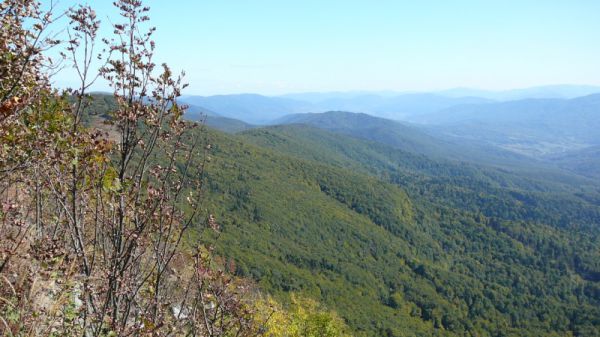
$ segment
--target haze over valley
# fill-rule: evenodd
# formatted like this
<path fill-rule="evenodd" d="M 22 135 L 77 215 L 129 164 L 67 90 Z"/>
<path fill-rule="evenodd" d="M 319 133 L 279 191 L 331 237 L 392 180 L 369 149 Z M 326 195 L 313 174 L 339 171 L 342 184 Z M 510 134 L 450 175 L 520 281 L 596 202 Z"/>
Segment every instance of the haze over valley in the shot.
<path fill-rule="evenodd" d="M 265 96 L 254 94 L 207 96 L 185 96 L 182 100 L 192 106 L 187 118 L 198 119 L 198 113 L 207 115 L 207 123 L 225 131 L 240 131 L 260 126 L 297 123 L 306 123 L 325 129 L 353 135 L 370 134 L 370 138 L 385 138 L 385 128 L 397 128 L 397 136 L 388 136 L 388 142 L 406 142 L 405 147 L 413 141 L 413 151 L 432 155 L 434 150 L 417 142 L 429 137 L 428 143 L 438 141 L 437 150 L 457 159 L 469 159 L 461 150 L 455 150 L 462 146 L 474 151 L 488 149 L 505 156 L 546 163 L 550 166 L 558 166 L 590 177 L 597 174 L 589 154 L 600 144 L 600 113 L 600 86 L 554 85 L 496 92 L 470 89 L 454 89 L 431 93 L 355 92 L 311 93 L 290 94 L 281 96 Z M 361 120 L 361 116 L 352 113 L 368 115 L 362 118 L 378 121 L 379 125 L 369 127 Z M 580 163 L 580 167 L 575 168 L 563 162 L 566 156 Z M 326 118 L 332 111 L 349 112 Z M 454 144 L 455 151 L 442 149 Z M 471 161 L 486 160 L 472 155 Z M 394 120 L 389 123 L 381 119 Z"/>

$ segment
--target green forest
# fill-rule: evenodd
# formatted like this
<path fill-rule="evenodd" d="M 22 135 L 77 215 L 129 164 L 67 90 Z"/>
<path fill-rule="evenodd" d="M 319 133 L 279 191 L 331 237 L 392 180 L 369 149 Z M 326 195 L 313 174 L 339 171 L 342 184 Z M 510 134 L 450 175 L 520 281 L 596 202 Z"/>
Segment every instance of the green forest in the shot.
<path fill-rule="evenodd" d="M 597 187 L 590 185 L 580 188 L 464 163 L 435 161 L 374 143 L 330 133 L 306 126 L 287 126 L 248 131 L 233 135 L 210 130 L 211 159 L 207 172 L 207 209 L 216 209 L 224 231 L 217 241 L 218 253 L 236 261 L 238 275 L 255 279 L 260 286 L 285 301 L 289 292 L 300 293 L 319 300 L 338 311 L 358 335 L 381 336 L 423 335 L 532 336 L 572 333 L 581 336 L 598 334 L 600 289 L 600 242 L 597 229 L 600 216 Z"/>
<path fill-rule="evenodd" d="M 193 135 L 211 145 L 206 160 L 204 210 L 215 215 L 223 230 L 218 234 L 191 234 L 189 241 L 202 240 L 215 245 L 217 254 L 234 263 L 236 275 L 254 280 L 258 286 L 282 303 L 288 303 L 294 294 L 319 301 L 340 315 L 357 336 L 517 336 L 562 335 L 591 336 L 599 334 L 600 300 L 600 190 L 593 180 L 550 171 L 533 177 L 528 170 L 515 171 L 457 161 L 431 158 L 391 147 L 385 144 L 323 130 L 307 125 L 284 125 L 247 130 L 232 134 L 205 127 Z"/>
<path fill-rule="evenodd" d="M 37 1 L 11 0 L 0 3 L 0 196 L 0 336 L 103 336 L 311 337 L 490 336 L 600 336 L 600 184 L 595 178 L 596 147 L 552 157 L 553 162 L 530 158 L 489 144 L 435 138 L 421 128 L 365 114 L 340 111 L 292 114 L 258 126 L 182 102 L 185 80 L 165 64 L 154 64 L 153 28 L 147 26 L 149 8 L 138 0 L 117 0 L 118 21 L 111 22 L 112 38 L 100 38 L 100 22 L 91 6 L 75 6 L 65 10 L 67 39 L 61 41 L 46 35 L 55 25 L 51 15 Z M 53 67 L 46 51 L 63 46 L 62 61 L 74 70 L 80 83 L 75 89 L 62 90 L 52 83 Z M 296 109 L 282 97 L 270 105 L 255 95 L 246 95 L 230 105 L 232 111 L 255 99 L 275 117 L 281 107 Z M 114 91 L 110 94 L 91 91 L 99 77 Z M 197 101 L 228 105 L 225 95 Z M 103 62 L 96 75 L 93 58 Z"/>

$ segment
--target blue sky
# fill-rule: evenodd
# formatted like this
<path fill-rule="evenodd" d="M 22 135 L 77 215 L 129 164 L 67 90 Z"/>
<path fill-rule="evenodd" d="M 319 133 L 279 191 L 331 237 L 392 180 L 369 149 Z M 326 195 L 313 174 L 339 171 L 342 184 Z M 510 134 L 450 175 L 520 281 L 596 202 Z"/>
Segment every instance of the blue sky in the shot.
<path fill-rule="evenodd" d="M 421 0 L 417 1 L 359 0 L 146 0 L 151 9 L 152 24 L 158 28 L 155 38 L 158 48 L 157 59 L 168 63 L 176 69 L 185 69 L 190 86 L 186 93 L 206 95 L 211 94 L 251 92 L 266 94 L 312 91 L 381 90 L 408 91 L 423 91 L 462 87 L 486 89 L 508 89 L 550 84 L 600 84 L 600 1 L 596 0 L 470 0 Z M 114 22 L 109 0 L 91 1 L 106 26 L 108 14 Z M 67 72 L 57 78 L 57 83 L 68 83 L 68 76 Z M 63 5 L 76 1 L 62 0 Z"/>

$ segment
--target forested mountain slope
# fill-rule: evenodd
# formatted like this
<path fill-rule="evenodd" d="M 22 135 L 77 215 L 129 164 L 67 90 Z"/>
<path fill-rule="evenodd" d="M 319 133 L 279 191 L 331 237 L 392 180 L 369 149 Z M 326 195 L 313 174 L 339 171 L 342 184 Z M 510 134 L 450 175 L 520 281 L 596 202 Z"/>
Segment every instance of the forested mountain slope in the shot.
<path fill-rule="evenodd" d="M 367 142 L 305 126 L 275 126 L 246 132 L 239 134 L 250 142 L 277 150 L 296 157 L 362 172 L 401 186 L 411 194 L 411 198 L 419 198 L 445 206 L 449 206 L 493 217 L 499 217 L 511 220 L 520 220 L 529 219 L 553 225 L 557 227 L 587 229 L 589 233 L 597 235 L 599 208 L 599 204 L 596 200 L 599 190 L 595 181 L 577 177 L 561 182 L 554 176 L 539 175 L 533 178 L 526 174 L 455 161 L 433 160 L 426 157 L 405 152 L 374 142 Z"/>
<path fill-rule="evenodd" d="M 340 314 L 358 336 L 463 336 L 528 336 L 573 334 L 579 336 L 600 335 L 600 190 L 595 182 L 574 176 L 570 180 L 541 175 L 535 178 L 519 173 L 451 160 L 435 159 L 382 144 L 302 125 L 289 125 L 250 130 L 234 135 L 208 129 L 211 150 L 206 172 L 204 210 L 215 215 L 223 231 L 213 237 L 218 254 L 233 261 L 237 275 L 254 279 L 261 288 L 285 302 L 293 292 L 314 298 Z"/>
<path fill-rule="evenodd" d="M 500 148 L 492 144 L 487 144 L 462 137 L 448 137 L 445 130 L 428 130 L 415 125 L 372 116 L 367 114 L 341 111 L 330 111 L 323 113 L 295 114 L 286 116 L 274 122 L 273 125 L 305 124 L 325 130 L 362 139 L 378 142 L 400 150 L 439 159 L 454 159 L 506 168 L 537 172 L 541 171 L 552 173 L 552 167 L 533 158 Z"/>
<path fill-rule="evenodd" d="M 210 133 L 214 149 L 207 174 L 207 209 L 214 210 L 224 229 L 217 243 L 219 253 L 236 261 L 238 274 L 252 277 L 265 289 L 284 299 L 290 290 L 314 297 L 338 311 L 358 334 L 374 336 L 431 335 L 462 335 L 468 332 L 477 335 L 561 335 L 569 331 L 581 336 L 597 334 L 599 325 L 600 279 L 598 232 L 599 219 L 598 200 L 591 194 L 577 196 L 576 192 L 508 174 L 441 162 L 387 148 L 371 151 L 379 146 L 337 135 L 323 137 L 306 128 L 297 130 L 253 130 L 238 136 L 228 136 L 218 132 Z M 319 140 L 321 146 L 313 147 L 306 139 Z M 374 155 L 364 157 L 361 148 Z"/>

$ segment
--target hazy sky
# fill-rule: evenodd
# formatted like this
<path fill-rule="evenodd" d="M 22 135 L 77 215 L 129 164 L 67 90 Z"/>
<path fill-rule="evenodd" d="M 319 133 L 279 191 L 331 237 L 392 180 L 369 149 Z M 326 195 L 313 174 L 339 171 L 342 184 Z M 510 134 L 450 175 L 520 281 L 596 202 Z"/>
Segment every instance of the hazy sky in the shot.
<path fill-rule="evenodd" d="M 404 1 L 395 0 L 148 0 L 153 25 L 158 29 L 155 38 L 158 48 L 158 59 L 186 72 L 190 86 L 186 94 L 203 94 L 253 92 L 267 94 L 308 91 L 384 90 L 433 90 L 457 87 L 470 87 L 488 89 L 506 89 L 548 84 L 600 84 L 600 0 L 471 0 Z M 91 1 L 106 25 L 111 0 Z M 68 83 L 66 72 L 57 79 L 57 83 Z M 75 1 L 63 0 L 63 4 Z"/>

